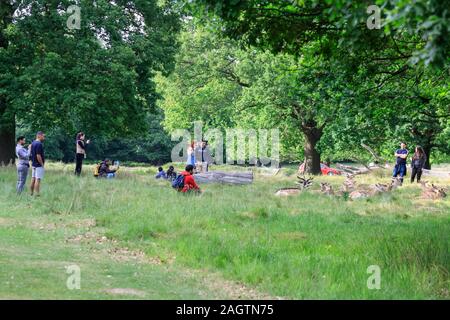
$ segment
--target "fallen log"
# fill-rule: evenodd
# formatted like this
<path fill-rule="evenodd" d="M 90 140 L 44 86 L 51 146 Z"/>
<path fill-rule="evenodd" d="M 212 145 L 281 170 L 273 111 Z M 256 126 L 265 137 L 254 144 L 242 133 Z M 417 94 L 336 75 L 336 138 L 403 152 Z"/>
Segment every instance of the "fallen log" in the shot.
<path fill-rule="evenodd" d="M 423 174 L 425 175 L 437 177 L 442 178 L 450 178 L 450 172 L 443 171 L 439 171 L 433 170 L 423 169 Z"/>
<path fill-rule="evenodd" d="M 336 166 L 341 170 L 347 173 L 355 175 L 360 174 L 364 174 L 370 172 L 370 169 L 366 168 L 358 168 L 341 164 L 337 163 L 336 162 Z"/>
<path fill-rule="evenodd" d="M 253 172 L 228 172 L 215 171 L 211 172 L 194 174 L 194 177 L 197 183 L 218 183 L 235 184 L 239 185 L 246 184 L 251 184 L 253 181 Z"/>

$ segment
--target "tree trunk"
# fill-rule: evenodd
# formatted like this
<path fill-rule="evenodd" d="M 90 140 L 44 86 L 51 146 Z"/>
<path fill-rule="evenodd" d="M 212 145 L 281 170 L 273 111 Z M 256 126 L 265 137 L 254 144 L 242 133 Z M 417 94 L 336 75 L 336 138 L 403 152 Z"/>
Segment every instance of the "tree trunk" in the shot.
<path fill-rule="evenodd" d="M 304 174 L 310 174 L 317 175 L 321 174 L 320 161 L 320 153 L 317 151 L 316 146 L 322 136 L 323 128 L 318 128 L 316 121 L 312 121 L 307 124 L 302 124 L 302 131 L 305 137 L 304 154 L 305 158 L 305 162 Z"/>
<path fill-rule="evenodd" d="M 431 169 L 430 157 L 432 148 L 432 145 L 430 143 L 426 143 L 423 145 L 423 149 L 426 155 L 426 161 L 424 167 L 424 169 Z"/>
<path fill-rule="evenodd" d="M 14 163 L 15 159 L 15 123 L 14 116 L 6 116 L 5 118 L 4 112 L 6 108 L 6 103 L 2 102 L 0 96 L 0 165 L 7 165 L 11 163 Z M 4 119 L 8 117 L 10 119 Z"/>
<path fill-rule="evenodd" d="M 15 118 L 13 113 L 7 113 L 7 102 L 4 96 L 0 95 L 0 165 L 4 164 L 6 165 L 15 161 Z M 4 36 L 4 30 L 12 20 L 13 10 L 12 4 L 8 1 L 2 1 L 0 4 L 0 48 L 8 48 L 8 40 Z"/>

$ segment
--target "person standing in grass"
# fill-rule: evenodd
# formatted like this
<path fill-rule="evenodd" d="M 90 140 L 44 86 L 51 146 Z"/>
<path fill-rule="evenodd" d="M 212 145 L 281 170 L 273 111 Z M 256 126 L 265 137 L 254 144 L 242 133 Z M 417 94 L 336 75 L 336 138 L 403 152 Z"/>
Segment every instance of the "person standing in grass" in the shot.
<path fill-rule="evenodd" d="M 208 146 L 208 141 L 204 140 L 203 140 L 201 144 L 201 150 L 200 148 L 202 167 L 206 168 L 205 169 L 204 172 L 208 172 L 209 166 L 213 161 L 211 155 L 211 153 Z"/>
<path fill-rule="evenodd" d="M 188 146 L 187 153 L 187 165 L 191 165 L 195 168 L 196 159 L 195 154 L 195 141 L 192 141 L 190 145 Z"/>
<path fill-rule="evenodd" d="M 393 174 L 393 179 L 396 179 L 399 175 L 400 177 L 400 181 L 401 185 L 403 183 L 403 179 L 407 172 L 406 164 L 408 155 L 408 150 L 406 149 L 406 145 L 403 141 L 400 145 L 400 149 L 397 149 L 394 155 L 396 158 L 396 163 L 394 167 Z"/>
<path fill-rule="evenodd" d="M 31 144 L 30 155 L 31 160 L 32 164 L 32 171 L 31 188 L 30 186 L 31 191 L 31 195 L 36 194 L 38 197 L 40 193 L 40 188 L 41 182 L 44 176 L 44 169 L 45 161 L 44 148 L 43 143 L 45 139 L 45 134 L 41 131 L 39 131 L 36 136 L 36 140 Z"/>
<path fill-rule="evenodd" d="M 17 168 L 17 176 L 18 176 L 16 188 L 17 194 L 21 194 L 23 192 L 27 177 L 29 169 L 29 162 L 30 154 L 29 149 L 24 148 L 25 142 L 25 136 L 19 136 L 17 140 L 16 151 L 16 155 L 18 159 Z"/>
<path fill-rule="evenodd" d="M 412 170 L 411 177 L 411 183 L 413 183 L 415 179 L 416 175 L 417 177 L 417 183 L 419 183 L 421 178 L 422 173 L 426 160 L 426 155 L 422 147 L 420 146 L 416 146 L 414 156 L 413 154 L 411 165 Z"/>
<path fill-rule="evenodd" d="M 76 141 L 76 161 L 75 174 L 78 176 L 82 175 L 81 174 L 83 161 L 86 157 L 86 145 L 90 143 L 90 139 L 85 142 L 85 135 L 82 131 L 77 134 Z"/>
<path fill-rule="evenodd" d="M 197 185 L 193 176 L 194 172 L 194 166 L 190 164 L 185 167 L 185 171 L 181 172 L 181 175 L 184 176 L 184 185 L 182 189 L 180 191 L 184 193 L 193 192 L 200 192 L 200 189 L 198 185 Z"/>

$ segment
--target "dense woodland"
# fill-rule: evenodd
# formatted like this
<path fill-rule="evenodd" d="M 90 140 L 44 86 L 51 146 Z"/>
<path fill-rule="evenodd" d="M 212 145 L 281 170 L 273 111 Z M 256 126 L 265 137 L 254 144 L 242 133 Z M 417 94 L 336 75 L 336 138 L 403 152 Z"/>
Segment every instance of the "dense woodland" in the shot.
<path fill-rule="evenodd" d="M 369 146 L 384 159 L 390 159 L 401 140 L 406 141 L 411 149 L 417 144 L 423 146 L 432 163 L 449 161 L 450 147 L 450 12 L 446 0 L 409 1 L 395 0 L 354 1 L 350 0 L 259 0 L 241 1 L 197 0 L 193 1 L 149 0 L 79 0 L 2 0 L 0 4 L 0 162 L 9 163 L 14 157 L 15 136 L 25 134 L 30 140 L 37 129 L 47 132 L 46 148 L 51 159 L 73 161 L 76 132 L 83 130 L 92 141 L 88 154 L 92 160 L 107 156 L 123 160 L 157 163 L 170 162 L 171 131 L 180 128 L 191 129 L 195 120 L 202 120 L 206 128 L 281 128 L 282 161 L 306 161 L 307 172 L 320 173 L 320 160 L 372 161 L 372 156 L 360 144 Z M 81 8 L 81 29 L 68 29 L 66 7 L 77 3 Z M 381 8 L 381 29 L 371 29 L 366 25 L 370 15 L 366 8 L 374 3 Z"/>

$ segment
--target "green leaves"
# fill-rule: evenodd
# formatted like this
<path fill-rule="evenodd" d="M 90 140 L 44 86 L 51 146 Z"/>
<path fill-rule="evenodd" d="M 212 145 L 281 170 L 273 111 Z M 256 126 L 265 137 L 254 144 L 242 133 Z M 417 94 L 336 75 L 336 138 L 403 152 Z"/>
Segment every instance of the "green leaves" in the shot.
<path fill-rule="evenodd" d="M 157 72 L 168 73 L 173 67 L 173 57 L 176 50 L 176 33 L 178 26 L 177 14 L 171 8 L 171 0 L 166 2 L 163 8 L 156 0 L 146 1 L 81 1 L 81 30 L 68 30 L 65 22 L 67 15 L 63 12 L 72 1 L 39 1 L 21 1 L 13 22 L 7 26 L 5 33 L 10 44 L 0 55 L 1 67 L 6 69 L 0 75 L 0 83 L 4 84 L 2 91 L 8 100 L 8 108 L 18 115 L 18 119 L 41 129 L 60 128 L 71 134 L 81 129 L 92 134 L 102 134 L 106 136 L 135 135 L 145 131 L 148 124 L 145 120 L 148 112 L 155 112 L 157 96 L 153 79 Z"/>
<path fill-rule="evenodd" d="M 415 58 L 412 62 L 441 67 L 447 62 L 450 43 L 449 37 L 450 23 L 450 11 L 446 0 L 411 1 L 395 0 L 362 1 L 344 0 L 328 1 L 318 0 L 300 1 L 302 2 L 284 0 L 274 1 L 242 1 L 236 6 L 234 2 L 217 0 L 196 0 L 191 12 L 199 16 L 203 14 L 202 8 L 221 8 L 211 11 L 222 20 L 223 30 L 229 36 L 238 39 L 243 39 L 249 44 L 279 52 L 286 52 L 294 54 L 300 54 L 303 47 L 310 42 L 328 38 L 334 40 L 347 50 L 376 50 L 372 40 L 383 35 L 383 32 L 367 29 L 366 22 L 369 17 L 366 11 L 368 6 L 375 4 L 381 9 L 383 31 L 387 34 L 397 37 L 407 36 L 412 38 L 418 35 L 422 41 L 422 45 L 411 53 Z"/>

